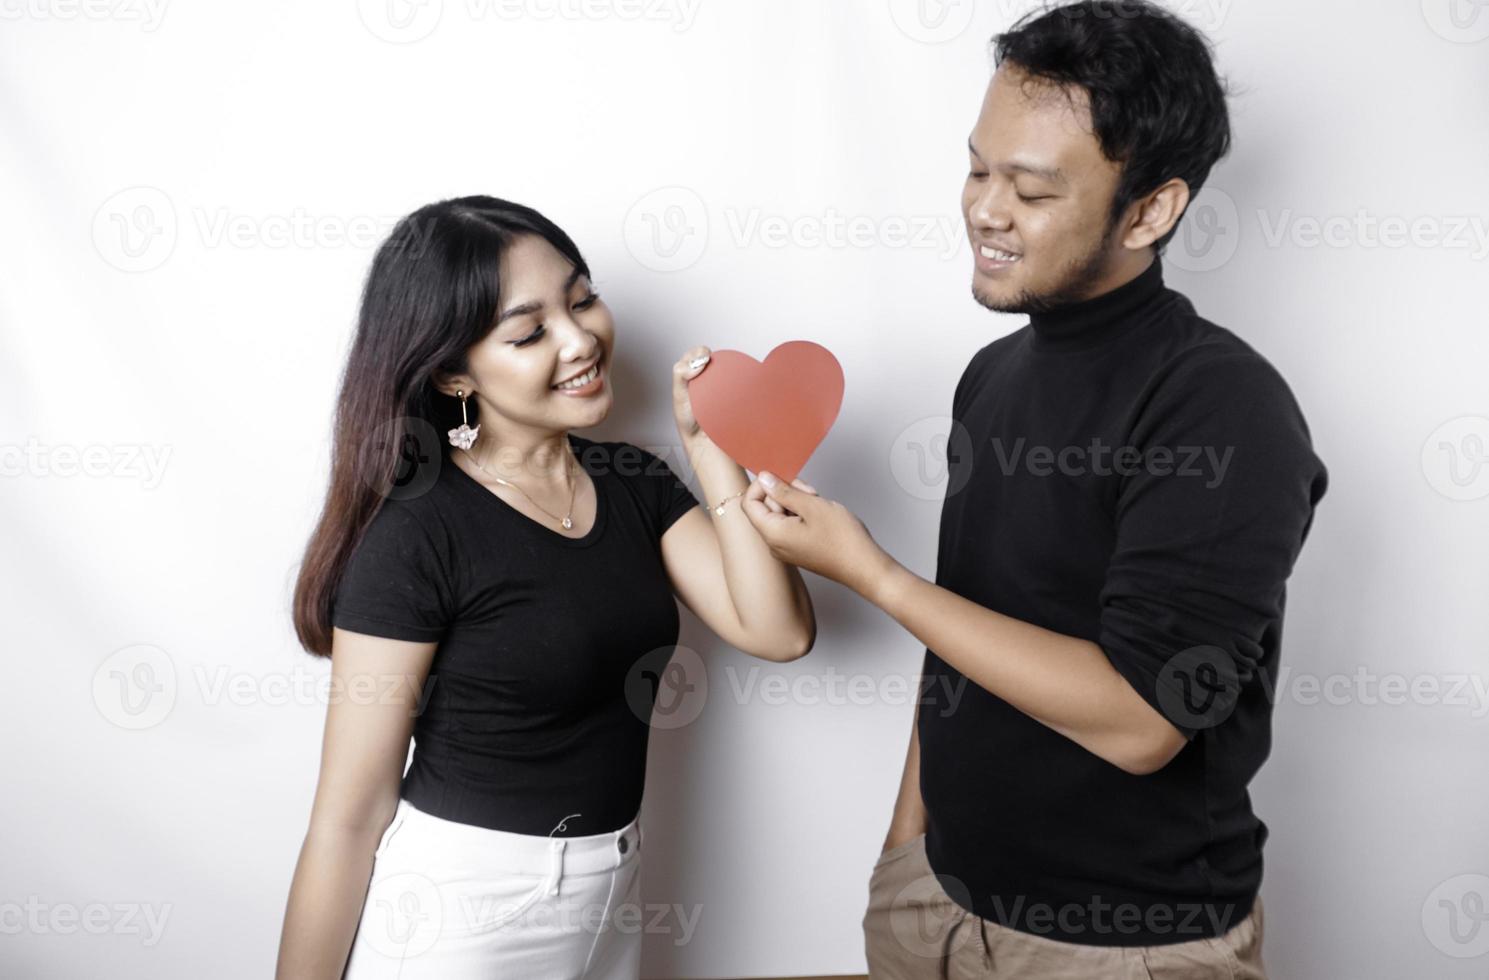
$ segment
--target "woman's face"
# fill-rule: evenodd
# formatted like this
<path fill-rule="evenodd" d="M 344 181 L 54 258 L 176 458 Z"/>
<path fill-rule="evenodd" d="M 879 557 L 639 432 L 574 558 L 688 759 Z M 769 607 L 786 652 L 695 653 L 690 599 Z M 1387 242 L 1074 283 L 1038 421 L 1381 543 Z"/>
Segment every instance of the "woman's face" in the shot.
<path fill-rule="evenodd" d="M 492 413 L 513 424 L 544 431 L 564 431 L 597 425 L 609 413 L 613 400 L 609 374 L 615 332 L 611 313 L 583 274 L 541 236 L 527 234 L 514 239 L 504 251 L 500 272 L 502 293 L 496 327 L 469 351 L 469 369 L 481 406 L 481 421 L 490 420 Z M 587 382 L 578 387 L 562 383 L 582 376 Z"/>

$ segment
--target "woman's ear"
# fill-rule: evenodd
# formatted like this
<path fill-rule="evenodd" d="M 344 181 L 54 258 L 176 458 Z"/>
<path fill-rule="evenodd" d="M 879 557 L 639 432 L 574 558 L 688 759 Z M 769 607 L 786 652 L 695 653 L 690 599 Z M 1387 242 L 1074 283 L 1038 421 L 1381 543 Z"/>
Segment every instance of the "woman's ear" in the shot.
<path fill-rule="evenodd" d="M 473 394 L 473 384 L 470 379 L 462 375 L 453 375 L 437 374 L 432 377 L 431 382 L 437 391 L 455 398 L 457 391 L 463 390 L 468 397 Z"/>

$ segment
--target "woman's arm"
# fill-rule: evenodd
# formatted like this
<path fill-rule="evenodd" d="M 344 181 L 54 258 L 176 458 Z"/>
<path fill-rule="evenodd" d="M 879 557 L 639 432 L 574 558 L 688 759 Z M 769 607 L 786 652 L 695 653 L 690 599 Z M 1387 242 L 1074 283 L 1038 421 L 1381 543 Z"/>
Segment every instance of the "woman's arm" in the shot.
<path fill-rule="evenodd" d="M 436 644 L 400 641 L 337 630 L 333 631 L 332 682 L 323 741 L 319 778 L 308 828 L 289 891 L 275 980 L 337 980 L 342 976 L 369 886 L 375 848 L 394 815 L 410 739 Z"/>
<path fill-rule="evenodd" d="M 751 483 L 743 468 L 714 444 L 693 419 L 686 383 L 707 366 L 691 367 L 693 360 L 709 352 L 704 346 L 689 352 L 673 366 L 673 386 L 675 415 L 684 450 L 700 485 L 705 503 L 679 518 L 662 537 L 662 554 L 673 588 L 685 605 L 726 642 L 751 655 L 775 661 L 789 661 L 805 655 L 815 643 L 816 624 L 810 596 L 796 568 L 777 561 L 740 508 L 740 498 L 728 501 L 721 516 L 711 510 L 718 501 L 745 490 Z"/>
<path fill-rule="evenodd" d="M 673 588 L 686 606 L 727 643 L 751 655 L 778 662 L 790 661 L 805 655 L 814 644 L 816 627 L 811 599 L 797 569 L 776 560 L 740 509 L 737 499 L 726 504 L 724 515 L 715 515 L 710 507 L 695 507 L 676 521 L 662 537 L 662 554 Z M 710 443 L 689 453 L 706 500 L 713 503 L 750 485 L 741 467 Z"/>

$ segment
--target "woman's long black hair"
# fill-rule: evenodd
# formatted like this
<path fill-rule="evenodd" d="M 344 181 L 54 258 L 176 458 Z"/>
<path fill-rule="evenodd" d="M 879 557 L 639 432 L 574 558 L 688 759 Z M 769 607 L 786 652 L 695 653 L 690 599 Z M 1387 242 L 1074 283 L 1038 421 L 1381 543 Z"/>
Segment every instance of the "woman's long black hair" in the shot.
<path fill-rule="evenodd" d="M 504 250 L 519 235 L 541 236 L 587 276 L 590 272 L 576 245 L 561 228 L 532 208 L 488 196 L 469 196 L 428 204 L 400 220 L 376 253 L 363 289 L 355 337 L 341 379 L 334 424 L 330 481 L 320 518 L 307 544 L 294 591 L 292 618 L 301 645 L 314 655 L 330 656 L 332 602 L 352 550 L 386 498 L 414 495 L 425 490 L 444 461 L 445 432 L 461 423 L 460 401 L 435 389 L 437 378 L 467 371 L 467 352 L 493 329 L 501 300 L 500 260 Z M 475 426 L 475 401 L 467 403 Z"/>

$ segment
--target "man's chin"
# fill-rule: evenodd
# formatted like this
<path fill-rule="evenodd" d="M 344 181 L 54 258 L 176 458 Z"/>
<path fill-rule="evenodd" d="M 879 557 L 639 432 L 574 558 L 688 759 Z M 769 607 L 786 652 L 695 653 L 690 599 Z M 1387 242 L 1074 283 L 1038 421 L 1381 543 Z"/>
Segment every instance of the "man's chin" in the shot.
<path fill-rule="evenodd" d="M 1023 314 L 1031 312 L 1031 307 L 1038 305 L 1031 302 L 1031 297 L 1024 291 L 1007 292 L 987 290 L 974 283 L 972 287 L 972 294 L 978 303 L 993 312 Z"/>

